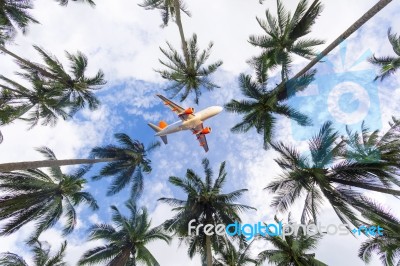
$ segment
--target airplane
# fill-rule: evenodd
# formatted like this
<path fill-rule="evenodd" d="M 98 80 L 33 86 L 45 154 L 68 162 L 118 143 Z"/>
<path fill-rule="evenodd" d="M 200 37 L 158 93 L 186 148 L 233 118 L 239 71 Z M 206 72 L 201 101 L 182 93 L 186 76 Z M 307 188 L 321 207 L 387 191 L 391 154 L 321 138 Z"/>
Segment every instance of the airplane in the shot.
<path fill-rule="evenodd" d="M 186 130 L 191 130 L 196 137 L 202 147 L 204 148 L 205 152 L 208 152 L 209 148 L 207 143 L 206 136 L 208 134 L 212 131 L 211 127 L 204 127 L 203 124 L 204 121 L 220 113 L 223 109 L 223 107 L 217 106 L 212 106 L 200 111 L 196 113 L 194 108 L 190 107 L 185 109 L 163 96 L 158 93 L 157 95 L 164 103 L 167 106 L 174 112 L 175 112 L 181 120 L 169 125 L 164 121 L 160 121 L 158 126 L 151 123 L 147 124 L 156 132 L 155 136 L 160 136 L 164 144 L 168 144 L 167 135 L 181 131 Z"/>

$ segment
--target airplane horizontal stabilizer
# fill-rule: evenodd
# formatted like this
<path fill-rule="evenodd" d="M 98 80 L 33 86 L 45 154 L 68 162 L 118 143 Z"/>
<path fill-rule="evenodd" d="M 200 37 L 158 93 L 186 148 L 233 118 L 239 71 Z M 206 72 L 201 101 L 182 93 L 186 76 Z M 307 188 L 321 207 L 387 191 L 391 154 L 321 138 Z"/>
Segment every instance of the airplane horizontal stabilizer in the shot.
<path fill-rule="evenodd" d="M 155 132 L 159 132 L 163 129 L 151 123 L 148 123 L 148 124 Z M 160 137 L 164 143 L 164 144 L 168 144 L 167 136 L 160 136 Z"/>

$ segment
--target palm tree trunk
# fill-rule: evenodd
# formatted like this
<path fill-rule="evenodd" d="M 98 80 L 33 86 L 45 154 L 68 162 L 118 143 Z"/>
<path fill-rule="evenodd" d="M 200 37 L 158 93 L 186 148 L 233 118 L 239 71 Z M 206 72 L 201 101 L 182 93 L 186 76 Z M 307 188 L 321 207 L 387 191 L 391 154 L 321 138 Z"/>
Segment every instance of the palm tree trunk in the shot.
<path fill-rule="evenodd" d="M 183 27 L 181 19 L 180 6 L 179 0 L 174 0 L 174 6 L 176 17 L 176 23 L 178 27 L 180 35 L 182 46 L 183 51 L 185 59 L 187 65 L 189 65 L 189 54 L 186 40 L 184 34 Z"/>
<path fill-rule="evenodd" d="M 368 185 L 363 183 L 351 181 L 349 180 L 345 180 L 334 178 L 329 178 L 330 181 L 337 183 L 354 187 L 362 188 L 363 189 L 383 193 L 400 196 L 400 191 L 398 190 L 391 189 L 374 186 Z"/>
<path fill-rule="evenodd" d="M 103 162 L 109 162 L 118 160 L 118 158 L 102 158 L 100 159 L 76 159 L 54 160 L 31 161 L 22 162 L 8 163 L 0 164 L 0 172 L 8 172 L 17 170 L 21 170 L 34 169 L 44 167 L 53 167 L 70 165 L 85 164 L 93 164 Z"/>
<path fill-rule="evenodd" d="M 132 257 L 132 266 L 136 266 L 136 249 L 134 246 L 132 249 L 132 252 L 131 252 L 133 256 Z"/>
<path fill-rule="evenodd" d="M 212 256 L 211 243 L 211 239 L 209 235 L 206 235 L 206 252 L 207 266 L 212 266 Z"/>
<path fill-rule="evenodd" d="M 381 0 L 370 9 L 360 18 L 335 40 L 324 50 L 318 55 L 305 67 L 298 73 L 292 78 L 294 79 L 298 78 L 303 75 L 309 70 L 324 57 L 335 48 L 343 41 L 346 39 L 353 33 L 357 30 L 364 24 L 381 10 L 393 0 Z"/>
<path fill-rule="evenodd" d="M 1 51 L 11 56 L 17 60 L 30 67 L 37 70 L 40 73 L 44 76 L 49 77 L 47 78 L 57 79 L 57 77 L 52 74 L 44 69 L 31 62 L 27 60 L 22 58 L 8 50 L 2 45 L 0 45 L 0 51 Z"/>

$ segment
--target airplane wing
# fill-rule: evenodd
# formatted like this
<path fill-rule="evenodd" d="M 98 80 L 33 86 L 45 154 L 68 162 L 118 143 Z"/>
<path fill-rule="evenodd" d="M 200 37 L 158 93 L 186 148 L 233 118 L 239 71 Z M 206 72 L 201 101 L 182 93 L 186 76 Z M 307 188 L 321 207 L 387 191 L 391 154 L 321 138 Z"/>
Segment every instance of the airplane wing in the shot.
<path fill-rule="evenodd" d="M 189 114 L 179 115 L 183 113 L 184 113 L 185 109 L 178 105 L 173 102 L 165 97 L 159 94 L 156 95 L 164 102 L 164 104 L 167 106 L 174 112 L 178 115 L 181 120 L 185 121 L 194 117 L 194 114 Z"/>
<path fill-rule="evenodd" d="M 204 148 L 205 152 L 208 152 L 209 148 L 207 142 L 206 135 L 202 134 L 198 135 L 196 135 L 197 137 L 198 142 L 199 140 L 200 146 L 202 146 Z M 192 129 L 192 132 L 195 134 L 200 131 L 203 130 L 203 123 L 198 126 Z"/>

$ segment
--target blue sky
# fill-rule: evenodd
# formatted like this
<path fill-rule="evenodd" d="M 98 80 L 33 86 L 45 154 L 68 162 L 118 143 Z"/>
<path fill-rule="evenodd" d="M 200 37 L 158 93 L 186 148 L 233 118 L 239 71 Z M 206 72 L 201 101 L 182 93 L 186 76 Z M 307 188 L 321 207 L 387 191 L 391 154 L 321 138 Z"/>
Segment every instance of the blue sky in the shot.
<path fill-rule="evenodd" d="M 165 47 L 166 40 L 179 48 L 179 39 L 176 26 L 172 23 L 165 29 L 160 29 L 161 19 L 158 11 L 146 11 L 139 8 L 137 2 L 124 0 L 119 5 L 100 0 L 94 10 L 84 5 L 69 5 L 66 9 L 44 0 L 38 0 L 34 14 L 43 24 L 32 26 L 27 36 L 18 36 L 14 45 L 9 48 L 29 58 L 38 59 L 30 45 L 39 44 L 65 62 L 64 50 L 73 51 L 80 50 L 89 56 L 89 70 L 93 73 L 99 68 L 103 69 L 109 82 L 98 94 L 103 106 L 96 112 L 82 111 L 71 121 L 62 121 L 54 128 L 39 127 L 27 132 L 24 123 L 16 123 L 2 130 L 6 141 L 0 146 L 0 162 L 41 159 L 31 148 L 44 145 L 53 149 L 59 158 L 86 157 L 92 147 L 114 142 L 113 133 L 123 132 L 147 145 L 158 140 L 146 122 L 156 123 L 162 119 L 170 123 L 178 119 L 154 96 L 168 85 L 152 70 L 162 68 L 157 59 L 163 57 L 157 47 Z M 268 207 L 272 196 L 261 190 L 281 171 L 272 159 L 276 157 L 275 151 L 262 149 L 262 138 L 253 131 L 245 134 L 231 134 L 230 129 L 241 117 L 225 111 L 205 123 L 214 129 L 208 137 L 209 151 L 206 155 L 190 132 L 183 132 L 170 136 L 168 145 L 163 145 L 151 154 L 153 172 L 145 177 L 145 190 L 139 204 L 148 207 L 153 220 L 153 225 L 157 225 L 172 215 L 170 207 L 155 201 L 161 197 L 183 197 L 182 193 L 168 184 L 168 177 L 172 175 L 183 177 L 189 167 L 202 175 L 201 158 L 209 158 L 215 173 L 222 161 L 226 161 L 229 181 L 225 188 L 227 192 L 242 188 L 250 189 L 243 197 L 243 203 L 256 207 L 259 211 L 244 213 L 241 219 L 246 222 L 271 221 L 275 212 Z M 339 98 L 336 94 L 323 94 L 344 81 L 356 83 L 368 92 L 370 102 L 367 117 L 372 128 L 385 128 L 392 114 L 399 114 L 400 80 L 398 74 L 384 82 L 372 82 L 374 70 L 365 60 L 365 54 L 376 53 L 380 55 L 392 54 L 386 35 L 387 27 L 391 25 L 396 33 L 400 31 L 397 15 L 400 8 L 399 3 L 392 3 L 346 42 L 343 47 L 335 49 L 325 62 L 319 64 L 316 83 L 290 103 L 313 115 L 314 127 L 299 128 L 287 119 L 279 119 L 275 133 L 276 139 L 292 143 L 300 149 L 305 151 L 307 138 L 315 134 L 325 119 L 333 119 L 336 125 L 343 130 L 343 123 L 337 120 L 328 107 L 330 99 L 339 99 L 338 105 L 345 113 L 352 113 L 360 104 L 348 93 Z M 184 25 L 187 37 L 197 32 L 201 49 L 205 47 L 211 39 L 215 44 L 209 63 L 222 58 L 224 65 L 213 77 L 213 81 L 222 87 L 212 92 L 204 92 L 197 107 L 193 102 L 191 96 L 181 105 L 199 110 L 211 105 L 223 105 L 233 98 L 242 99 L 236 80 L 240 72 L 252 73 L 245 60 L 260 52 L 250 46 L 246 41 L 249 35 L 262 33 L 255 20 L 255 15 L 262 17 L 267 6 L 275 12 L 274 2 L 259 5 L 257 1 L 224 0 L 218 1 L 205 0 L 200 3 L 196 1 L 186 1 L 194 16 L 189 19 L 184 16 Z M 95 214 L 83 206 L 79 208 L 79 221 L 77 230 L 68 237 L 69 245 L 67 257 L 71 264 L 77 261 L 79 254 L 99 243 L 86 243 L 84 238 L 88 227 L 94 222 L 110 222 L 109 205 L 121 206 L 128 197 L 127 189 L 112 197 L 105 196 L 110 179 L 105 178 L 101 181 L 89 182 L 87 189 L 93 193 L 103 208 Z M 313 35 L 331 41 L 370 7 L 375 1 L 341 1 L 325 3 L 325 10 L 315 26 Z M 319 245 L 316 253 L 318 258 L 330 265 L 365 265 L 355 256 L 361 240 L 352 237 L 326 236 Z M 185 246 L 178 247 L 176 240 L 171 246 L 161 243 L 153 243 L 150 248 L 162 265 L 189 265 L 200 266 L 198 258 L 191 260 L 187 258 Z M 29 258 L 29 254 L 22 241 L 33 225 L 29 225 L 17 234 L 3 239 L 0 251 L 18 252 Z M 10 77 L 17 68 L 10 58 L 0 55 L 0 72 Z M 43 234 L 42 238 L 56 247 L 60 244 L 60 232 L 57 227 Z M 399 211 L 393 199 L 374 193 L 368 195 L 392 207 L 394 211 Z M 331 210 L 326 207 L 321 214 L 323 223 L 339 222 Z M 292 68 L 294 73 L 304 65 L 305 61 L 297 58 Z M 255 252 L 265 249 L 266 243 L 261 242 L 254 245 Z M 101 165 L 95 165 L 87 177 L 95 175 Z M 297 216 L 302 204 L 295 204 L 292 213 Z M 354 126 L 358 127 L 363 117 L 360 113 Z M 294 8 L 296 1 L 287 1 L 289 7 Z M 336 20 L 340 9 L 342 19 Z M 222 7 L 230 11 L 221 14 Z M 272 73 L 272 85 L 277 80 Z M 70 19 L 59 21 L 60 16 Z M 324 92 L 315 97 L 319 89 Z M 342 10 L 343 5 L 349 6 L 347 10 Z M 342 256 L 333 255 L 333 250 Z M 369 265 L 378 265 L 376 260 Z"/>

